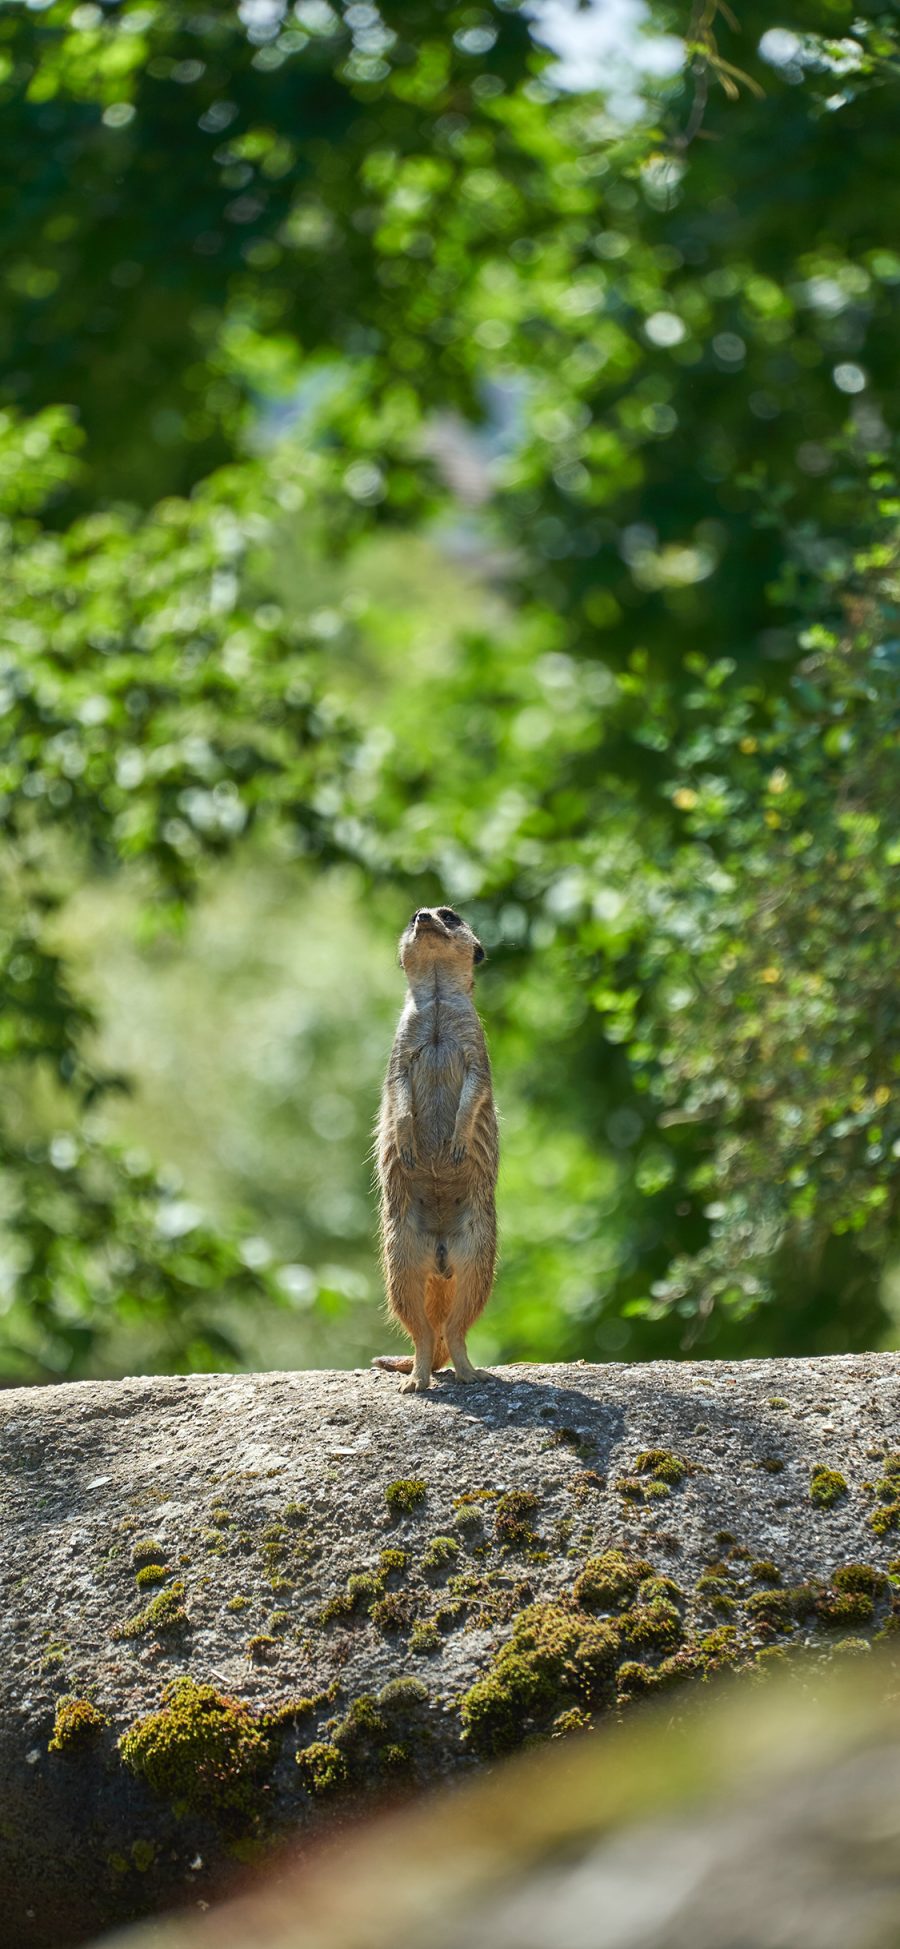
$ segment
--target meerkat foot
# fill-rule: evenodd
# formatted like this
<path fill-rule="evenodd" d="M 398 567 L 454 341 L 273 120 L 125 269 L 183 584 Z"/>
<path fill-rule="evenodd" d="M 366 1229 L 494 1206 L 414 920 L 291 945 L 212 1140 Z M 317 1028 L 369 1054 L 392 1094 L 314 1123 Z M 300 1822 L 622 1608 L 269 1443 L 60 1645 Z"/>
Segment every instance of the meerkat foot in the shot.
<path fill-rule="evenodd" d="M 467 1384 L 474 1381 L 494 1378 L 489 1370 L 474 1367 L 467 1358 L 454 1363 L 453 1371 L 456 1380 L 463 1384 Z"/>
<path fill-rule="evenodd" d="M 431 1377 L 430 1372 L 424 1375 L 413 1372 L 409 1377 L 402 1382 L 399 1391 L 404 1394 L 428 1391 L 431 1385 Z"/>

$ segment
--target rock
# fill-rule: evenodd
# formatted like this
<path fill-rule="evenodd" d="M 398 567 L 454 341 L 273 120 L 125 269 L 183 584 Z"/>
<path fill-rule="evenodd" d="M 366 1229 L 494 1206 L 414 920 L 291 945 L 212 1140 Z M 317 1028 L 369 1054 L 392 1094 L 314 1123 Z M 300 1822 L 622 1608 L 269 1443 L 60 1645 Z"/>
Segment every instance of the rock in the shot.
<path fill-rule="evenodd" d="M 261 1882 L 256 1890 L 202 1918 L 187 1914 L 104 1940 L 103 1949 L 320 1949 L 583 1949 L 848 1949 L 895 1949 L 900 1935 L 900 1710 L 883 1695 L 898 1682 L 896 1666 L 881 1670 L 881 1654 L 862 1668 L 805 1681 L 740 1678 L 701 1701 L 695 1693 L 678 1727 L 658 1711 L 508 1763 L 460 1792 L 436 1794 L 419 1809 L 368 1824 L 337 1848 Z"/>
<path fill-rule="evenodd" d="M 466 1390 L 444 1375 L 427 1397 L 401 1396 L 394 1377 L 371 1372 L 132 1380 L 10 1391 L 0 1398 L 5 1555 L 0 1623 L 0 1873 L 8 1941 L 24 1949 L 67 1944 L 167 1905 L 212 1900 L 275 1840 L 342 1825 L 378 1787 L 397 1797 L 450 1771 L 468 1771 L 533 1734 L 585 1725 L 633 1697 L 807 1640 L 826 1649 L 848 1635 L 865 1647 L 894 1621 L 887 1567 L 900 1552 L 900 1461 L 892 1460 L 900 1390 L 900 1356 L 868 1355 L 804 1361 L 508 1368 Z"/>

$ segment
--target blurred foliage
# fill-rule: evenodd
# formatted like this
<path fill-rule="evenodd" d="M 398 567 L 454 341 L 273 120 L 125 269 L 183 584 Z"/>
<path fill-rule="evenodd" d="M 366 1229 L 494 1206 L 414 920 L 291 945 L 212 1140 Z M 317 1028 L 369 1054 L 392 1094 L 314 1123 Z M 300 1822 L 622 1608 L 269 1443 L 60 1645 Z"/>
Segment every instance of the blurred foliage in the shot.
<path fill-rule="evenodd" d="M 823 1350 L 889 1341 L 897 1217 L 897 521 L 898 53 L 894 8 L 793 0 L 775 23 L 763 7 L 649 5 L 644 35 L 682 38 L 682 63 L 649 61 L 630 110 L 601 89 L 564 91 L 521 6 L 254 0 L 197 10 L 54 2 L 0 13 L 1 139 L 10 146 L 0 202 L 10 294 L 0 332 L 3 932 L 3 1361 L 10 1376 L 238 1360 L 266 1306 L 285 1301 L 284 1343 L 312 1359 L 372 1350 L 363 1133 L 374 1108 L 377 1038 L 389 1036 L 389 941 L 409 903 L 441 893 L 464 906 L 493 952 L 482 990 L 505 1114 L 502 1281 L 482 1331 L 482 1357 Z M 203 973 L 204 920 L 226 884 L 250 931 L 243 971 L 272 992 L 271 1090 L 204 1091 L 205 1114 L 180 1133 L 152 1115 L 148 1039 L 124 1060 L 138 1084 L 129 1110 L 119 1054 L 132 997 L 103 974 L 121 910 L 111 877 L 72 909 L 85 873 L 127 873 L 127 903 L 183 934 L 200 1001 L 157 1023 L 189 1094 L 202 1088 L 203 1007 L 221 1024 L 222 1075 L 235 1074 L 245 1028 L 239 996 Z M 276 1026 L 292 980 L 324 1031 L 299 1053 Z M 332 955 L 329 981 L 303 979 L 311 917 Z M 211 1152 L 205 1221 L 190 1197 L 205 1128 Z M 296 945 L 274 915 L 297 898 Z M 219 1157 L 209 1113 L 232 1133 Z"/>

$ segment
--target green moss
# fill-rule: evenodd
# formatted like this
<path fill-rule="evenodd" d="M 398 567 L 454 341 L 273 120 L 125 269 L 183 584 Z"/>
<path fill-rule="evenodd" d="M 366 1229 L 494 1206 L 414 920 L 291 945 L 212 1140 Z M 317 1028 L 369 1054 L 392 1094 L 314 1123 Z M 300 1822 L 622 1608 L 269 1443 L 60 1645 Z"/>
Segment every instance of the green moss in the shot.
<path fill-rule="evenodd" d="M 246 1646 L 246 1652 L 251 1661 L 259 1663 L 265 1661 L 269 1655 L 278 1649 L 278 1639 L 269 1633 L 259 1633 L 248 1639 Z"/>
<path fill-rule="evenodd" d="M 900 1456 L 895 1452 L 890 1452 L 883 1456 L 881 1477 L 875 1485 L 875 1493 L 881 1506 L 874 1510 L 867 1519 L 869 1525 L 876 1535 L 883 1536 L 900 1527 Z"/>
<path fill-rule="evenodd" d="M 706 1671 L 711 1672 L 732 1665 L 739 1654 L 739 1643 L 738 1632 L 733 1625 L 723 1624 L 700 1638 L 696 1648 L 696 1653 Z"/>
<path fill-rule="evenodd" d="M 340 1754 L 342 1762 L 338 1777 L 332 1778 L 326 1761 L 326 1786 L 317 1790 L 331 1791 L 337 1785 L 360 1787 L 381 1781 L 386 1774 L 408 1772 L 413 1765 L 414 1749 L 426 1747 L 430 1738 L 426 1715 L 429 1698 L 427 1686 L 413 1677 L 401 1677 L 387 1683 L 377 1695 L 363 1694 L 353 1700 L 343 1719 L 331 1722 L 326 1728 L 332 1749 Z"/>
<path fill-rule="evenodd" d="M 631 1557 L 621 1550 L 612 1549 L 599 1556 L 588 1559 L 574 1586 L 574 1596 L 579 1605 L 590 1611 L 614 1611 L 624 1602 L 631 1602 L 637 1593 L 640 1583 L 652 1573 L 652 1566 L 643 1559 Z"/>
<path fill-rule="evenodd" d="M 683 1593 L 677 1582 L 664 1575 L 645 1577 L 639 1585 L 638 1596 L 642 1604 L 651 1604 L 658 1601 L 665 1601 L 671 1603 L 683 1602 Z"/>
<path fill-rule="evenodd" d="M 156 1539 L 151 1537 L 142 1537 L 135 1541 L 130 1552 L 132 1566 L 136 1568 L 148 1563 L 160 1563 L 164 1561 L 166 1556 L 165 1546 Z"/>
<path fill-rule="evenodd" d="M 412 1624 L 418 1610 L 418 1601 L 413 1593 L 401 1591 L 389 1591 L 370 1606 L 368 1615 L 377 1628 L 388 1633 L 397 1632 L 407 1628 Z"/>
<path fill-rule="evenodd" d="M 567 1490 L 580 1504 L 588 1501 L 592 1495 L 605 1489 L 605 1478 L 594 1469 L 585 1469 L 577 1472 L 566 1483 Z"/>
<path fill-rule="evenodd" d="M 870 1623 L 874 1614 L 873 1596 L 861 1590 L 839 1590 L 836 1594 L 832 1592 L 823 1593 L 816 1606 L 816 1613 L 821 1622 L 830 1627 L 845 1627 L 850 1623 Z"/>
<path fill-rule="evenodd" d="M 675 1453 L 662 1449 L 648 1449 L 639 1453 L 632 1464 L 632 1472 L 639 1476 L 648 1476 L 657 1481 L 673 1486 L 681 1482 L 689 1472 L 689 1464 Z"/>
<path fill-rule="evenodd" d="M 559 1714 L 553 1721 L 550 1729 L 551 1737 L 567 1736 L 571 1733 L 590 1729 L 593 1723 L 590 1715 L 578 1707 L 571 1707 L 565 1711 Z"/>
<path fill-rule="evenodd" d="M 455 1508 L 454 1519 L 454 1525 L 466 1534 L 479 1535 L 483 1533 L 483 1520 L 480 1510 L 475 1506 L 468 1503 Z"/>
<path fill-rule="evenodd" d="M 187 1624 L 188 1618 L 182 1600 L 185 1594 L 184 1582 L 178 1581 L 162 1592 L 149 1603 L 144 1610 L 129 1619 L 117 1629 L 114 1635 L 123 1639 L 132 1639 L 151 1631 L 158 1633 L 176 1632 Z"/>
<path fill-rule="evenodd" d="M 252 1601 L 248 1596 L 242 1595 L 236 1595 L 227 1602 L 225 1607 L 228 1612 L 233 1613 L 237 1613 L 248 1607 Z"/>
<path fill-rule="evenodd" d="M 317 1797 L 330 1796 L 348 1785 L 348 1768 L 345 1756 L 336 1745 L 328 1742 L 316 1741 L 297 1752 L 296 1761 L 308 1790 Z"/>
<path fill-rule="evenodd" d="M 636 1606 L 625 1614 L 620 1626 L 623 1641 L 631 1650 L 671 1650 L 677 1645 L 682 1629 L 680 1614 L 674 1605 L 666 1601 L 661 1600 L 650 1604 Z"/>
<path fill-rule="evenodd" d="M 789 1402 L 785 1397 L 777 1396 L 769 1397 L 768 1403 L 769 1407 L 776 1410 L 785 1410 L 789 1408 Z"/>
<path fill-rule="evenodd" d="M 900 1527 L 900 1499 L 894 1502 L 876 1509 L 867 1518 L 868 1525 L 877 1536 L 883 1536 Z"/>
<path fill-rule="evenodd" d="M 772 1455 L 768 1455 L 758 1459 L 756 1466 L 771 1474 L 781 1474 L 784 1470 L 785 1464 L 782 1458 Z"/>
<path fill-rule="evenodd" d="M 344 1591 L 334 1595 L 319 1612 L 319 1622 L 326 1624 L 338 1618 L 347 1618 L 370 1611 L 372 1604 L 382 1596 L 384 1588 L 384 1577 L 378 1572 L 352 1573 L 347 1580 Z"/>
<path fill-rule="evenodd" d="M 691 1464 L 672 1452 L 664 1449 L 654 1448 L 638 1452 L 629 1472 L 619 1477 L 615 1485 L 619 1493 L 628 1500 L 646 1503 L 663 1499 L 669 1495 L 672 1487 L 677 1486 L 691 1471 Z"/>
<path fill-rule="evenodd" d="M 247 1704 L 185 1676 L 168 1685 L 163 1693 L 161 1709 L 137 1721 L 118 1742 L 124 1765 L 178 1812 L 190 1812 L 254 1830 L 260 1822 L 266 1776 L 273 1758 L 270 1731 Z"/>
<path fill-rule="evenodd" d="M 409 1641 L 411 1651 L 423 1655 L 430 1655 L 440 1650 L 442 1645 L 441 1633 L 431 1619 L 425 1619 L 415 1623 Z"/>
<path fill-rule="evenodd" d="M 68 1648 L 61 1644 L 53 1644 L 45 1650 L 39 1662 L 38 1669 L 41 1675 L 48 1675 L 64 1666 L 68 1653 Z"/>
<path fill-rule="evenodd" d="M 156 1857 L 156 1849 L 155 1844 L 144 1839 L 139 1839 L 132 1843 L 130 1854 L 132 1864 L 138 1873 L 146 1873 L 153 1864 Z"/>
<path fill-rule="evenodd" d="M 792 1630 L 795 1620 L 795 1606 L 792 1592 L 769 1589 L 747 1597 L 745 1604 L 745 1613 L 752 1622 L 786 1632 Z"/>
<path fill-rule="evenodd" d="M 142 1589 L 165 1582 L 171 1572 L 170 1566 L 159 1563 L 145 1565 L 137 1571 L 135 1580 L 138 1588 Z"/>
<path fill-rule="evenodd" d="M 109 1724 L 107 1717 L 86 1698 L 68 1697 L 59 1701 L 56 1708 L 53 1733 L 48 1745 L 48 1751 L 67 1754 L 82 1750 L 94 1740 Z"/>
<path fill-rule="evenodd" d="M 388 1682 L 379 1693 L 379 1701 L 381 1705 L 391 1711 L 398 1709 L 406 1710 L 427 1703 L 429 1696 L 428 1689 L 422 1681 L 412 1676 L 400 1676 Z"/>
<path fill-rule="evenodd" d="M 483 1754 L 497 1754 L 515 1748 L 528 1730 L 539 1730 L 548 1719 L 569 1704 L 594 1705 L 608 1695 L 620 1650 L 620 1635 L 615 1625 L 598 1622 L 560 1604 L 544 1603 L 530 1606 L 516 1619 L 511 1641 L 501 1650 L 488 1674 L 474 1684 L 461 1700 L 460 1712 L 464 1733 L 474 1749 Z"/>
<path fill-rule="evenodd" d="M 214 1505 L 210 1513 L 209 1520 L 210 1524 L 218 1528 L 225 1528 L 231 1525 L 233 1518 L 229 1511 L 223 1505 Z"/>
<path fill-rule="evenodd" d="M 622 1475 L 615 1482 L 615 1489 L 625 1500 L 644 1503 L 651 1498 L 651 1491 L 655 1492 L 657 1499 L 664 1499 L 670 1492 L 668 1485 L 662 1482 L 646 1481 L 636 1475 Z"/>
<path fill-rule="evenodd" d="M 398 1547 L 387 1547 L 381 1551 L 379 1559 L 379 1568 L 383 1576 L 387 1577 L 396 1574 L 401 1574 L 407 1569 L 409 1559 L 406 1551 Z"/>
<path fill-rule="evenodd" d="M 465 1620 L 467 1613 L 467 1603 L 465 1599 L 448 1597 L 433 1611 L 433 1621 L 441 1631 L 446 1632 L 453 1629 Z"/>
<path fill-rule="evenodd" d="M 644 1695 L 654 1689 L 657 1684 L 657 1673 L 655 1668 L 638 1661 L 628 1660 L 619 1666 L 617 1677 L 618 1698 L 625 1700 Z"/>
<path fill-rule="evenodd" d="M 362 1735 L 367 1739 L 378 1738 L 386 1732 L 386 1721 L 374 1694 L 359 1694 L 352 1702 L 344 1718 L 337 1726 L 335 1732 L 335 1741 L 346 1746 L 356 1744 Z"/>
<path fill-rule="evenodd" d="M 700 1574 L 696 1584 L 696 1592 L 701 1601 L 717 1609 L 732 1609 L 734 1601 L 734 1587 L 730 1581 L 711 1568 Z"/>
<path fill-rule="evenodd" d="M 625 1661 L 619 1668 L 617 1680 L 619 1700 L 623 1701 L 674 1687 L 705 1675 L 708 1665 L 698 1653 L 684 1649 L 655 1666 L 639 1661 Z"/>
<path fill-rule="evenodd" d="M 520 1549 L 533 1547 L 539 1540 L 530 1519 L 539 1507 L 538 1498 L 533 1492 L 525 1490 L 512 1490 L 501 1496 L 497 1503 L 495 1513 L 495 1534 L 497 1542 L 508 1549 Z"/>
<path fill-rule="evenodd" d="M 889 1579 L 884 1573 L 866 1564 L 853 1563 L 843 1566 L 834 1572 L 831 1579 L 833 1586 L 840 1592 L 864 1593 L 874 1598 L 889 1591 Z"/>
<path fill-rule="evenodd" d="M 511 1635 L 489 1668 L 459 1701 L 464 1740 L 480 1755 L 492 1756 L 575 1726 L 602 1707 L 751 1663 L 762 1673 L 767 1662 L 755 1662 L 760 1635 L 798 1638 L 797 1626 L 802 1623 L 844 1633 L 874 1624 L 876 1602 L 892 1595 L 889 1579 L 866 1564 L 848 1564 L 836 1572 L 829 1586 L 816 1580 L 783 1589 L 779 1567 L 770 1559 L 753 1559 L 743 1546 L 729 1545 L 729 1562 L 713 1561 L 702 1573 L 696 1589 L 701 1600 L 734 1612 L 742 1604 L 744 1624 L 724 1623 L 700 1636 L 686 1634 L 684 1596 L 677 1583 L 623 1549 L 612 1549 L 585 1562 L 571 1593 L 552 1601 L 529 1603 L 514 1616 Z M 454 1577 L 447 1589 L 474 1610 L 476 1574 Z M 736 1575 L 737 1560 L 748 1565 L 740 1583 Z M 900 1608 L 890 1619 L 900 1629 Z"/>
<path fill-rule="evenodd" d="M 809 1496 L 811 1501 L 816 1507 L 827 1510 L 832 1508 L 839 1499 L 848 1493 L 848 1486 L 843 1474 L 823 1464 L 818 1464 L 811 1469 Z"/>
<path fill-rule="evenodd" d="M 426 1572 L 443 1571 L 458 1558 L 460 1553 L 460 1543 L 453 1538 L 446 1536 L 436 1536 L 429 1543 L 421 1559 L 421 1569 Z"/>
<path fill-rule="evenodd" d="M 314 1695 L 291 1696 L 280 1705 L 272 1708 L 261 1718 L 260 1723 L 269 1731 L 279 1730 L 287 1726 L 295 1726 L 303 1719 L 320 1710 L 324 1705 L 332 1703 L 338 1691 L 338 1682 L 334 1680 L 327 1690 Z"/>
<path fill-rule="evenodd" d="M 394 1516 L 408 1515 L 423 1503 L 427 1495 L 427 1485 L 423 1480 L 416 1478 L 396 1480 L 385 1489 L 385 1498 L 389 1510 Z"/>

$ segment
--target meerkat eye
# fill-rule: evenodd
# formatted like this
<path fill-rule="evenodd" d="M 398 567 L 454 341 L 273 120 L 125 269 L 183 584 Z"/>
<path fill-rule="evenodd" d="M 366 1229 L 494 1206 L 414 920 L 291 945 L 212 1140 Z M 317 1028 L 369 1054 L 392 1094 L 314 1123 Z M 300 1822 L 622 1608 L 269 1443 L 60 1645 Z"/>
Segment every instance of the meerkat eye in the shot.
<path fill-rule="evenodd" d="M 438 917 L 447 925 L 451 927 L 457 927 L 462 924 L 461 919 L 454 911 L 448 908 L 441 908 L 437 910 Z"/>

